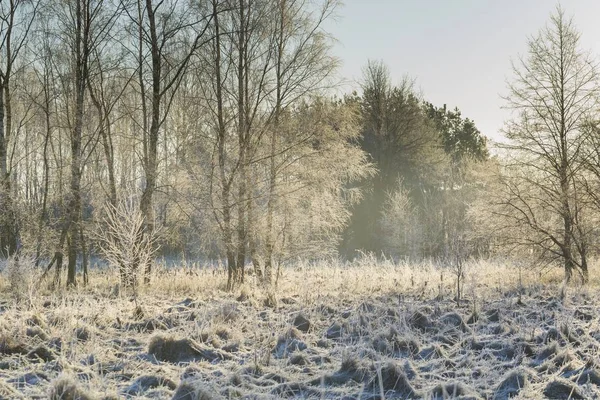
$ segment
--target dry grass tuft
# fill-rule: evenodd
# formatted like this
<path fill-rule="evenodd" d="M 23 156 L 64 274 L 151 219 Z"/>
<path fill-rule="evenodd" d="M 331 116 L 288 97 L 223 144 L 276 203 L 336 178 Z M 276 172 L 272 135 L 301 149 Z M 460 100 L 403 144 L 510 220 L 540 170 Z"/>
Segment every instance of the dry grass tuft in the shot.
<path fill-rule="evenodd" d="M 394 396 L 398 396 L 402 398 L 408 398 L 417 397 L 416 392 L 406 375 L 400 366 L 391 361 L 388 362 L 377 370 L 376 379 L 372 380 L 371 385 L 373 387 L 373 391 L 379 390 L 385 393 L 393 392 Z"/>
<path fill-rule="evenodd" d="M 49 400 L 94 400 L 97 398 L 82 390 L 77 383 L 74 378 L 66 376 L 62 376 L 57 379 L 52 385 L 49 395 Z"/>
<path fill-rule="evenodd" d="M 181 382 L 174 394 L 172 400 L 217 400 L 222 398 L 214 393 L 214 389 L 211 388 L 207 385 L 202 382 L 196 380 L 194 381 L 190 380 Z"/>
<path fill-rule="evenodd" d="M 29 352 L 28 346 L 23 342 L 16 339 L 15 337 L 8 333 L 2 333 L 0 336 L 0 354 L 5 355 L 27 355 Z"/>

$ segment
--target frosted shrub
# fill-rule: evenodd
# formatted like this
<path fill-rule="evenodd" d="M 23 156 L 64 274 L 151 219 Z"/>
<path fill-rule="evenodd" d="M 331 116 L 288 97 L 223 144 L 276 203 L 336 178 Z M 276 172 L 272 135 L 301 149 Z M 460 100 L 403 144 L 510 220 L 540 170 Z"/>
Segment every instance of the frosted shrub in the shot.
<path fill-rule="evenodd" d="M 100 243 L 101 251 L 110 265 L 119 268 L 122 285 L 136 290 L 139 268 L 153 261 L 156 250 L 156 231 L 146 232 L 144 218 L 139 208 L 132 202 L 122 202 L 116 207 L 107 204 L 103 225 L 97 232 L 96 236 Z"/>
<path fill-rule="evenodd" d="M 10 285 L 10 291 L 18 302 L 32 299 L 37 292 L 38 288 L 37 284 L 40 276 L 40 272 L 35 266 L 35 262 L 32 257 L 18 253 L 8 258 L 5 263 L 4 273 Z"/>

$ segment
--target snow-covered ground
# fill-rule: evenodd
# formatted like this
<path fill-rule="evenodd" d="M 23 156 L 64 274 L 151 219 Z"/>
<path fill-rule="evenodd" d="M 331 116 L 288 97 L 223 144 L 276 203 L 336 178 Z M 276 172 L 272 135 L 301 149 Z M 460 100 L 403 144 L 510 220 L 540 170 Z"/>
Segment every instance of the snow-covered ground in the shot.
<path fill-rule="evenodd" d="M 465 298 L 458 306 L 454 298 L 454 280 L 451 271 L 430 265 L 360 264 L 353 266 L 306 266 L 285 270 L 276 293 L 276 306 L 252 279 L 233 294 L 222 290 L 226 277 L 212 272 L 169 271 L 167 275 L 154 277 L 153 285 L 142 288 L 137 301 L 115 285 L 115 277 L 103 271 L 93 275 L 89 287 L 61 292 L 32 288 L 17 301 L 7 279 L 0 280 L 0 398 L 106 399 L 119 398 L 185 399 L 276 398 L 376 399 L 445 398 L 481 399 L 600 398 L 600 301 L 595 280 L 587 287 L 570 286 L 565 299 L 560 299 L 556 276 L 527 271 L 520 288 L 514 268 L 479 264 L 469 266 L 464 288 Z"/>

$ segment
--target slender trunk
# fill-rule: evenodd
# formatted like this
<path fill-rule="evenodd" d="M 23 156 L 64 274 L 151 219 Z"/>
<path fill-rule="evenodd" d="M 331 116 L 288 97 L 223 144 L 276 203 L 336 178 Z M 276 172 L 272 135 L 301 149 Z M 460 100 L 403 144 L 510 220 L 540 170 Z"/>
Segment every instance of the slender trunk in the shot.
<path fill-rule="evenodd" d="M 71 198 L 69 209 L 69 227 L 68 250 L 68 271 L 67 286 L 76 286 L 76 269 L 78 246 L 78 240 L 80 227 L 81 211 L 81 139 L 83 112 L 83 96 L 78 96 L 81 101 L 78 105 L 75 127 L 72 142 L 71 182 L 70 186 Z"/>
<path fill-rule="evenodd" d="M 144 217 L 145 225 L 145 235 L 151 235 L 155 228 L 154 223 L 154 219 L 153 198 L 156 181 L 155 173 L 147 171 L 146 174 L 146 186 L 142 194 L 140 206 L 140 209 Z M 144 267 L 144 283 L 146 284 L 150 283 L 150 279 L 152 267 L 150 260 Z M 148 165 L 155 165 L 155 162 L 150 161 Z"/>
<path fill-rule="evenodd" d="M 236 257 L 236 284 L 243 284 L 245 276 L 245 267 L 247 243 L 246 211 L 246 180 L 247 178 L 244 167 L 240 172 L 240 181 L 238 191 L 238 213 L 237 240 L 237 244 L 236 248 L 237 252 Z M 245 157 L 243 162 L 245 163 Z"/>
<path fill-rule="evenodd" d="M 267 223 L 266 230 L 264 282 L 268 285 L 271 285 L 273 281 L 273 261 L 275 245 L 274 222 L 274 218 L 276 194 L 276 180 L 277 176 L 276 163 L 277 136 L 279 129 L 280 118 L 282 103 L 282 94 L 283 76 L 282 76 L 284 44 L 284 30 L 285 26 L 284 22 L 286 2 L 283 0 L 279 2 L 279 23 L 277 41 L 276 82 L 276 100 L 274 114 L 274 122 L 271 130 L 270 147 L 269 172 L 269 189 L 267 203 Z"/>
<path fill-rule="evenodd" d="M 68 269 L 67 286 L 76 286 L 76 269 L 78 249 L 78 240 L 80 228 L 81 210 L 81 191 L 82 157 L 81 152 L 83 121 L 83 106 L 84 96 L 83 89 L 80 89 L 77 94 L 75 122 L 71 146 L 71 175 L 70 192 L 71 198 L 68 212 L 69 212 L 68 264 Z"/>
<path fill-rule="evenodd" d="M 69 237 L 67 241 L 67 254 L 68 258 L 67 263 L 67 287 L 73 287 L 77 286 L 76 274 L 77 266 L 78 244 L 78 229 L 76 224 L 72 224 L 72 228 L 69 234 Z"/>
<path fill-rule="evenodd" d="M 229 291 L 233 291 L 235 288 L 235 284 L 237 281 L 237 274 L 235 254 L 234 254 L 233 250 L 229 250 L 226 252 L 227 262 L 227 268 L 228 276 L 227 285 L 226 289 Z"/>
<path fill-rule="evenodd" d="M 224 187 L 222 191 L 223 205 L 223 239 L 225 244 L 226 252 L 228 277 L 227 290 L 232 291 L 235 287 L 237 280 L 237 272 L 236 257 L 234 251 L 231 217 L 231 212 L 229 186 L 224 175 L 224 164 L 221 165 L 221 179 L 224 184 Z M 219 158 L 220 165 L 224 158 L 224 150 L 220 144 Z"/>
<path fill-rule="evenodd" d="M 38 223 L 38 234 L 37 238 L 35 263 L 36 267 L 39 265 L 41 254 L 43 235 L 43 228 L 48 218 L 47 204 L 49 185 L 49 179 L 50 169 L 47 150 L 51 132 L 50 123 L 49 100 L 47 92 L 45 92 L 46 97 L 45 102 L 46 107 L 45 114 L 45 126 L 46 130 L 45 134 L 43 152 L 44 181 L 42 197 L 42 204 L 40 217 Z"/>
<path fill-rule="evenodd" d="M 263 274 L 259 260 L 256 239 L 256 214 L 254 206 L 254 202 L 252 196 L 252 188 L 256 186 L 256 174 L 251 170 L 252 181 L 250 185 L 251 190 L 248 190 L 247 201 L 248 223 L 248 250 L 255 274 L 259 279 L 263 280 Z"/>
<path fill-rule="evenodd" d="M 80 236 L 82 256 L 83 281 L 85 287 L 86 286 L 87 286 L 89 282 L 88 277 L 88 268 L 89 262 L 88 253 L 83 228 L 81 228 L 80 231 Z"/>
<path fill-rule="evenodd" d="M 285 247 L 288 236 L 286 232 L 289 232 L 288 228 L 289 224 L 289 217 L 290 213 L 288 208 L 286 204 L 284 211 L 284 226 L 282 230 L 282 235 L 281 244 L 282 248 Z M 276 264 L 277 267 L 275 281 L 275 288 L 278 288 L 279 279 L 281 275 L 282 255 L 280 252 L 280 256 Z"/>
<path fill-rule="evenodd" d="M 227 261 L 227 271 L 228 275 L 227 290 L 234 290 L 236 279 L 235 272 L 236 265 L 233 241 L 231 218 L 230 189 L 230 182 L 227 177 L 226 166 L 226 150 L 225 146 L 226 136 L 226 131 L 224 115 L 222 89 L 221 60 L 220 29 L 217 5 L 217 1 L 213 0 L 213 19 L 215 27 L 214 47 L 215 51 L 215 77 L 216 81 L 215 90 L 217 105 L 217 154 L 219 169 L 219 178 L 221 182 L 222 224 L 221 231 L 223 239 Z"/>
<path fill-rule="evenodd" d="M 8 173 L 7 180 L 8 185 L 7 189 L 8 199 L 7 208 L 7 213 L 8 223 L 6 227 L 8 246 L 8 254 L 14 254 L 18 248 L 18 226 L 15 206 L 14 201 L 16 197 L 16 178 L 14 187 L 13 187 L 10 175 Z M 5 93 L 5 98 L 4 103 L 6 123 L 4 128 L 6 132 L 6 136 L 10 138 L 12 131 L 12 106 L 10 86 L 10 82 L 6 81 L 4 93 Z"/>
<path fill-rule="evenodd" d="M 71 197 L 69 211 L 70 215 L 69 222 L 68 269 L 67 286 L 76 286 L 76 271 L 79 242 L 81 214 L 81 179 L 83 165 L 82 142 L 84 104 L 85 93 L 88 74 L 89 43 L 89 11 L 81 1 L 77 1 L 76 10 L 75 55 L 76 59 L 75 84 L 75 111 L 74 124 L 71 139 L 71 172 L 70 193 Z"/>
<path fill-rule="evenodd" d="M 144 42 L 143 17 L 142 2 L 138 1 L 138 62 L 138 79 L 140 87 L 140 92 L 142 112 L 142 125 L 143 169 L 147 179 L 149 164 L 149 155 L 148 111 L 146 93 L 146 89 L 144 81 L 144 53 L 143 55 Z M 129 286 L 133 278 L 132 266 L 121 264 L 121 279 L 125 286 Z M 150 211 L 147 205 L 148 201 L 148 196 L 144 191 L 140 203 L 140 209 L 145 219 L 149 217 Z"/>
<path fill-rule="evenodd" d="M 59 251 L 58 250 L 55 254 L 54 259 L 56 263 L 56 272 L 54 282 L 54 284 L 56 288 L 60 287 L 61 281 L 61 275 L 63 260 L 63 253 Z"/>
<path fill-rule="evenodd" d="M 563 227 L 563 245 L 562 250 L 564 262 L 565 276 L 565 282 L 568 283 L 571 279 L 573 270 L 575 266 L 572 251 L 572 238 L 574 233 L 573 218 L 570 202 L 570 185 L 568 161 L 566 135 L 564 126 L 564 122 L 561 131 L 561 154 L 560 177 L 561 200 Z"/>
<path fill-rule="evenodd" d="M 10 93 L 6 90 L 7 84 L 3 77 L 0 83 L 0 210 L 1 214 L 0 219 L 0 256 L 7 257 L 16 251 L 17 243 L 15 228 L 15 223 L 10 170 L 8 163 L 8 143 L 10 134 L 9 125 L 10 117 L 9 119 L 10 109 L 7 105 L 10 101 L 6 96 Z"/>
<path fill-rule="evenodd" d="M 0 255 L 7 256 L 16 253 L 18 236 L 17 231 L 17 224 L 13 199 L 11 180 L 11 170 L 8 160 L 8 149 L 9 139 L 12 132 L 12 115 L 10 85 L 13 64 L 12 33 L 14 25 L 14 19 L 18 5 L 14 1 L 10 1 L 9 6 L 9 13 L 8 18 L 4 21 L 7 23 L 4 35 L 3 47 L 4 53 L 2 55 L 4 59 L 3 71 L 0 77 L 0 212 L 4 214 L 0 221 Z"/>
<path fill-rule="evenodd" d="M 275 243 L 273 222 L 274 218 L 275 189 L 276 181 L 276 165 L 275 161 L 277 126 L 277 121 L 271 134 L 270 149 L 271 154 L 270 158 L 269 181 L 269 191 L 267 203 L 267 218 L 265 252 L 265 258 L 264 281 L 266 284 L 271 285 L 273 278 L 273 264 L 274 242 Z"/>
<path fill-rule="evenodd" d="M 6 133 L 6 137 L 10 137 L 12 130 L 12 99 L 10 87 L 10 82 L 5 80 L 4 89 L 4 102 L 5 122 L 4 129 Z"/>
<path fill-rule="evenodd" d="M 140 208 L 145 220 L 145 235 L 151 235 L 154 231 L 154 217 L 153 198 L 157 183 L 157 169 L 158 165 L 157 156 L 158 141 L 160 124 L 160 104 L 161 96 L 160 92 L 161 74 L 161 57 L 155 21 L 154 8 L 151 0 L 146 0 L 146 10 L 148 18 L 150 33 L 152 68 L 152 81 L 151 122 L 148 134 L 148 143 L 146 165 L 146 184 L 141 199 Z M 144 281 L 146 284 L 150 282 L 150 278 L 152 263 L 148 262 L 145 266 Z"/>
<path fill-rule="evenodd" d="M 563 221 L 563 246 L 562 250 L 564 262 L 565 276 L 565 280 L 568 284 L 571 278 L 573 269 L 575 265 L 574 263 L 572 251 L 573 222 L 570 211 L 569 198 L 568 199 L 569 193 L 568 188 L 569 186 L 566 173 L 561 178 L 561 185 L 563 201 L 562 208 L 563 213 L 562 217 Z"/>
<path fill-rule="evenodd" d="M 582 279 L 584 284 L 588 283 L 589 279 L 589 273 L 587 259 L 587 250 L 585 242 L 581 247 L 580 255 L 581 259 L 581 267 Z"/>
<path fill-rule="evenodd" d="M 104 107 L 92 89 L 91 84 L 89 92 L 93 103 L 97 110 L 99 122 L 99 131 L 105 156 L 108 174 L 109 194 L 109 202 L 113 207 L 117 207 L 117 197 L 115 173 L 114 160 L 114 151 L 112 143 L 110 115 L 109 111 L 104 109 Z"/>
<path fill-rule="evenodd" d="M 448 204 L 447 206 L 448 197 L 446 185 L 446 182 L 444 182 L 443 190 L 442 194 L 443 198 L 443 203 L 441 209 L 441 219 L 442 217 L 441 226 L 441 233 L 443 248 L 443 257 L 447 260 L 451 258 L 450 250 L 451 246 L 450 241 L 449 227 Z"/>
<path fill-rule="evenodd" d="M 0 212 L 2 213 L 2 217 L 0 217 L 0 254 L 4 257 L 8 256 L 7 252 L 9 240 L 8 239 L 9 234 L 8 230 L 9 210 L 8 208 L 10 192 L 10 183 L 8 167 L 8 150 L 7 136 L 5 133 L 5 124 L 4 126 L 5 115 L 3 82 L 0 82 L 0 166 Z"/>
<path fill-rule="evenodd" d="M 238 97 L 237 102 L 238 110 L 238 138 L 239 178 L 238 186 L 237 227 L 236 266 L 235 283 L 243 283 L 244 275 L 246 252 L 246 214 L 245 210 L 246 202 L 246 181 L 247 177 L 246 170 L 246 149 L 247 145 L 246 134 L 247 125 L 245 95 L 246 91 L 245 82 L 245 75 L 249 72 L 245 69 L 248 68 L 245 55 L 245 35 L 246 31 L 245 0 L 239 0 L 239 14 L 240 22 L 238 38 L 238 64 L 237 68 L 238 90 Z"/>
<path fill-rule="evenodd" d="M 559 139 L 560 151 L 560 165 L 559 172 L 563 226 L 563 250 L 565 277 L 565 283 L 569 282 L 572 276 L 574 265 L 572 250 L 573 222 L 570 204 L 570 189 L 568 143 L 567 138 L 566 108 L 567 104 L 565 94 L 565 89 L 567 82 L 565 71 L 565 50 L 563 40 L 562 25 L 559 25 L 559 30 L 560 36 L 559 40 L 560 56 L 559 73 L 560 85 L 559 89 L 560 123 Z"/>

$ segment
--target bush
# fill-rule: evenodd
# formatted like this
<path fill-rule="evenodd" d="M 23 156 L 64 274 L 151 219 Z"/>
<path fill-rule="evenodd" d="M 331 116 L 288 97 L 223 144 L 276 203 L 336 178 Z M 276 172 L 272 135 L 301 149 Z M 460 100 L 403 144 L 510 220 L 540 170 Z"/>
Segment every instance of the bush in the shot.
<path fill-rule="evenodd" d="M 40 276 L 40 271 L 35 266 L 35 262 L 32 257 L 17 253 L 9 257 L 6 261 L 4 273 L 10 286 L 10 291 L 18 302 L 32 299 L 38 291 L 38 284 Z"/>
<path fill-rule="evenodd" d="M 99 242 L 101 250 L 109 264 L 119 269 L 122 286 L 132 288 L 136 293 L 137 277 L 140 267 L 152 263 L 156 250 L 156 231 L 147 232 L 143 214 L 134 201 L 123 201 L 117 207 L 107 204 L 102 226 L 97 232 L 96 237 Z"/>

